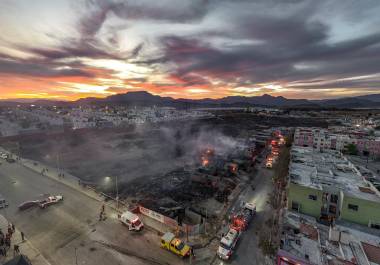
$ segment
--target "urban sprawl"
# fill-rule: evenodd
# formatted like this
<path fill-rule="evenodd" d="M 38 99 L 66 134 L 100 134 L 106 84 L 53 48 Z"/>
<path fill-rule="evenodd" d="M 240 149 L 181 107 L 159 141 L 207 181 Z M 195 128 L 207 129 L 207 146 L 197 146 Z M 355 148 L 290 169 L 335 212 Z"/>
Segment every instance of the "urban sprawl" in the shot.
<path fill-rule="evenodd" d="M 312 110 L 261 108 L 176 109 L 167 107 L 83 106 L 68 107 L 23 104 L 0 108 L 0 164 L 0 228 L 8 243 L 0 246 L 1 253 L 9 251 L 0 258 L 1 263 L 12 259 L 15 251 L 32 264 L 264 264 L 291 265 L 380 265 L 380 112 L 367 110 Z M 101 165 L 111 165 L 104 170 Z"/>

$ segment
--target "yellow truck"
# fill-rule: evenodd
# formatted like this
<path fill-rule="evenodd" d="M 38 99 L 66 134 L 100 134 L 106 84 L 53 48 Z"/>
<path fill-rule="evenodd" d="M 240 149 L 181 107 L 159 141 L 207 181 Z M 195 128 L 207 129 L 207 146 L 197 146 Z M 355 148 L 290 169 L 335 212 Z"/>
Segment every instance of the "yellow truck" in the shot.
<path fill-rule="evenodd" d="M 191 247 L 186 244 L 180 240 L 181 239 L 176 238 L 174 234 L 170 232 L 167 232 L 162 236 L 161 241 L 161 247 L 170 251 L 182 257 L 185 257 L 190 256 L 191 252 Z"/>

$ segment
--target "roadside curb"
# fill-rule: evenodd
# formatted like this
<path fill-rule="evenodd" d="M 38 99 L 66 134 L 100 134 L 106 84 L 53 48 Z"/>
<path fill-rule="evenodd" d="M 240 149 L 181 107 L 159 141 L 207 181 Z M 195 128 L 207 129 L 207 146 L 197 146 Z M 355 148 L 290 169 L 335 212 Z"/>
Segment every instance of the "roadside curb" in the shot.
<path fill-rule="evenodd" d="M 14 237 L 12 240 L 12 244 L 17 243 L 22 251 L 22 254 L 27 256 L 35 265 L 52 265 L 43 255 L 37 248 L 35 248 L 29 240 L 22 241 L 19 237 L 17 241 Z M 6 223 L 10 222 L 2 215 L 0 215 L 0 224 L 5 222 Z M 14 233 L 15 237 L 16 235 L 20 235 L 20 231 L 16 228 Z M 12 248 L 8 250 L 8 254 L 12 252 Z M 7 256 L 12 257 L 11 253 Z M 3 261 L 1 262 L 5 262 L 7 261 Z"/>
<path fill-rule="evenodd" d="M 115 211 L 115 212 L 119 213 L 123 212 L 121 210 L 116 208 L 116 207 L 109 203 L 106 203 L 99 195 L 95 194 L 89 194 L 91 193 L 85 191 L 79 186 L 69 182 L 63 179 L 60 179 L 54 176 L 53 176 L 49 173 L 41 175 L 49 178 L 79 192 L 84 195 L 99 202 L 103 203 L 107 206 Z M 37 173 L 41 173 L 38 170 L 31 165 L 28 165 L 28 163 L 32 163 L 36 161 L 28 160 L 30 161 L 25 161 L 25 159 L 21 158 L 20 157 L 19 164 L 24 167 Z"/>

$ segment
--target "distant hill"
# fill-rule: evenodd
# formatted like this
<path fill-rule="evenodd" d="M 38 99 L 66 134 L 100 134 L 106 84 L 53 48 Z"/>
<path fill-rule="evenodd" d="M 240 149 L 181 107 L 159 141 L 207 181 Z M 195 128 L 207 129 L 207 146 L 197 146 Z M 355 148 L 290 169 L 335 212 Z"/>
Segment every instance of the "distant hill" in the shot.
<path fill-rule="evenodd" d="M 85 99 L 76 101 L 79 103 L 108 103 L 125 104 L 148 105 L 157 105 L 174 106 L 178 107 L 183 106 L 234 106 L 242 106 L 242 107 L 255 105 L 260 106 L 280 107 L 287 106 L 296 106 L 301 105 L 318 106 L 314 103 L 304 99 L 287 99 L 281 96 L 275 97 L 265 94 L 261 96 L 246 97 L 242 96 L 231 96 L 218 99 L 212 99 L 208 98 L 196 100 L 192 99 L 174 99 L 170 97 L 162 97 L 154 95 L 144 91 L 138 91 L 136 92 L 129 92 L 129 93 L 113 95 L 103 99 Z"/>
<path fill-rule="evenodd" d="M 380 94 L 374 94 L 372 95 L 368 95 L 353 97 L 349 97 L 334 99 L 320 100 L 312 101 L 322 107 L 348 108 L 379 108 L 380 106 Z"/>
<path fill-rule="evenodd" d="M 359 96 L 355 98 L 367 100 L 375 102 L 380 102 L 380 94 L 371 94 L 373 95 L 369 95 Z"/>
<path fill-rule="evenodd" d="M 96 98 L 92 97 L 80 99 L 73 102 L 44 100 L 26 101 L 24 100 L 0 101 L 0 106 L 8 106 L 16 104 L 29 104 L 66 106 L 69 105 L 86 105 L 109 104 L 125 105 L 148 106 L 167 106 L 179 108 L 206 107 L 244 107 L 253 106 L 265 107 L 316 108 L 380 108 L 380 94 L 332 99 L 318 100 L 296 99 L 290 99 L 280 96 L 275 97 L 267 94 L 260 96 L 244 97 L 246 96 L 230 96 L 218 99 L 212 99 L 208 98 L 202 99 L 176 99 L 169 97 L 163 97 L 151 94 L 145 91 L 131 92 L 109 96 L 105 98 Z"/>

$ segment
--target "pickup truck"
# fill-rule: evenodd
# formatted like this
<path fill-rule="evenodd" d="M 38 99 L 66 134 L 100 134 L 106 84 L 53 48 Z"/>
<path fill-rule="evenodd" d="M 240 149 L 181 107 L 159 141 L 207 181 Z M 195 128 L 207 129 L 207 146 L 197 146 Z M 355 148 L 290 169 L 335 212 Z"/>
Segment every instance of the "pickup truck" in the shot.
<path fill-rule="evenodd" d="M 170 232 L 167 232 L 162 236 L 161 241 L 161 247 L 170 251 L 182 257 L 186 257 L 191 255 L 191 247 L 186 244 L 180 240 L 181 239 L 176 238 L 174 234 Z"/>
<path fill-rule="evenodd" d="M 40 207 L 41 208 L 45 208 L 50 205 L 55 204 L 63 200 L 63 196 L 61 195 L 58 195 L 54 196 L 50 196 L 38 202 L 38 203 Z"/>

